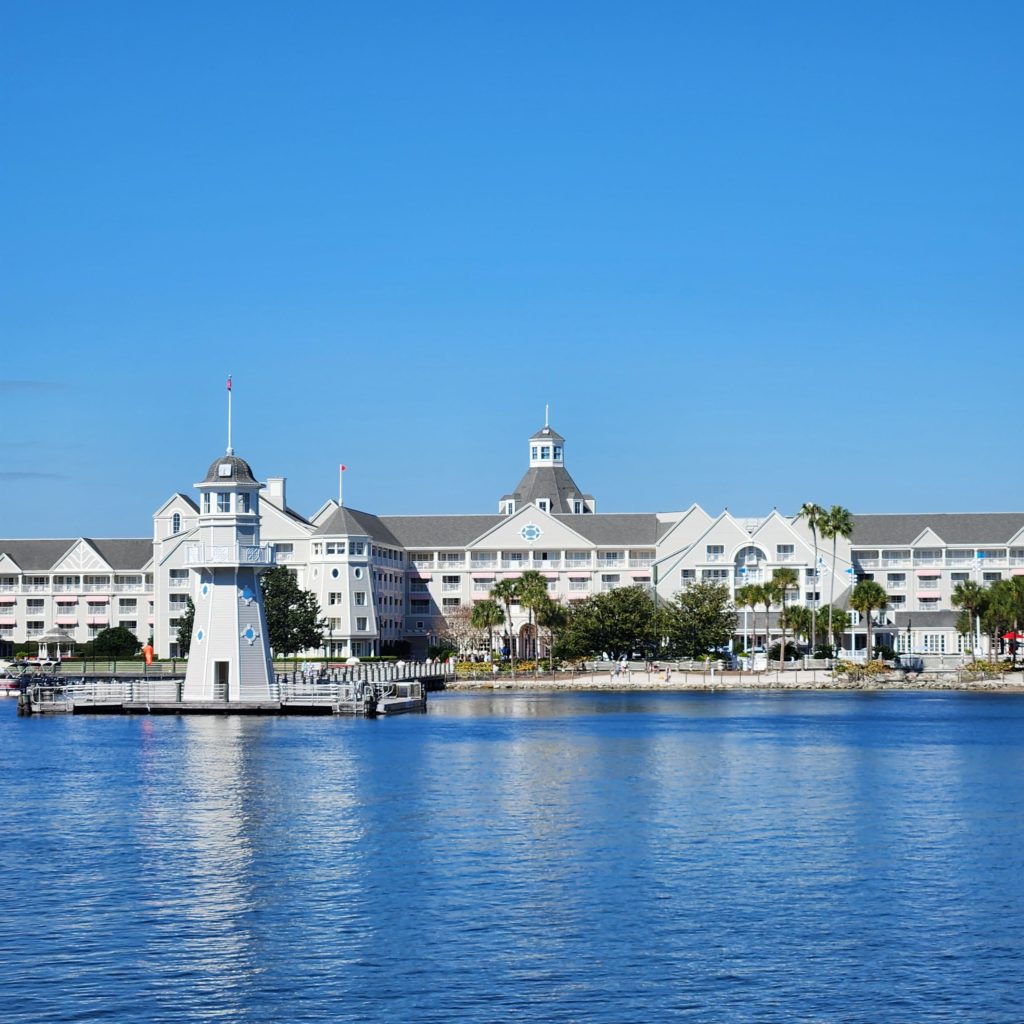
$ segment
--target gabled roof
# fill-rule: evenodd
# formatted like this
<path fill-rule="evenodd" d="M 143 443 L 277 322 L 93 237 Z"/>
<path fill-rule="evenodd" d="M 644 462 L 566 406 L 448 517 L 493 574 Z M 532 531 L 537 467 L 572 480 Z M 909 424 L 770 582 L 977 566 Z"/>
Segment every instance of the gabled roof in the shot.
<path fill-rule="evenodd" d="M 141 571 L 152 560 L 153 542 L 149 539 L 106 539 L 76 538 L 72 539 L 0 540 L 0 549 L 16 562 L 24 572 L 49 571 L 81 540 L 93 548 L 114 571 Z"/>
<path fill-rule="evenodd" d="M 480 536 L 508 518 L 500 515 L 408 515 L 404 516 L 381 516 L 381 521 L 406 549 L 467 547 Z"/>
<path fill-rule="evenodd" d="M 564 467 L 560 466 L 531 467 L 510 495 L 503 496 L 502 500 L 513 497 L 518 505 L 535 504 L 541 499 L 549 500 L 551 513 L 573 513 L 572 499 L 592 499 L 592 495 L 584 494 Z"/>
<path fill-rule="evenodd" d="M 960 613 L 955 610 L 940 610 L 942 611 L 926 612 L 897 611 L 894 616 L 896 629 L 905 629 L 909 626 L 916 628 L 955 628 Z"/>
<path fill-rule="evenodd" d="M 898 545 L 909 546 L 926 530 L 930 529 L 950 545 L 1007 544 L 1024 525 L 1024 513 L 921 513 L 917 514 L 871 514 L 854 516 L 854 531 L 850 542 L 859 547 L 870 545 Z"/>
<path fill-rule="evenodd" d="M 348 536 L 352 535 L 366 536 L 375 541 L 400 548 L 401 543 L 379 517 L 362 511 L 338 506 L 314 531 L 314 536 Z"/>
<path fill-rule="evenodd" d="M 584 515 L 574 514 L 554 517 L 598 546 L 635 547 L 641 546 L 654 547 L 660 536 L 670 528 L 672 524 L 660 522 L 655 513 L 601 513 Z"/>
<path fill-rule="evenodd" d="M 184 501 L 195 512 L 199 513 L 199 506 L 190 496 L 180 492 L 175 492 L 157 509 L 154 515 L 158 515 L 162 512 L 177 499 Z"/>

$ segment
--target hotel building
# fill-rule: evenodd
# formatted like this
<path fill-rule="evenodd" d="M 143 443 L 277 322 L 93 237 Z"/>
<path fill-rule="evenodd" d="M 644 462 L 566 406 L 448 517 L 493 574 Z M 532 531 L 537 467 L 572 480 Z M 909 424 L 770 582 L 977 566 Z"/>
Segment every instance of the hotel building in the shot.
<path fill-rule="evenodd" d="M 516 487 L 498 499 L 495 513 L 456 515 L 375 515 L 327 501 L 309 519 L 288 506 L 285 477 L 268 477 L 259 494 L 260 536 L 304 588 L 315 592 L 326 622 L 325 649 L 333 658 L 384 653 L 406 640 L 417 657 L 445 630 L 446 617 L 487 597 L 495 582 L 535 569 L 545 577 L 551 597 L 568 604 L 616 587 L 642 585 L 666 600 L 694 580 L 716 580 L 731 588 L 770 579 L 776 567 L 794 568 L 802 585 L 788 603 L 828 603 L 831 587 L 836 605 L 845 606 L 856 578 L 874 578 L 889 596 L 872 629 L 879 641 L 913 653 L 955 654 L 964 650 L 950 596 L 958 581 L 971 578 L 983 583 L 1024 572 L 1024 514 L 855 515 L 853 540 L 837 539 L 836 580 L 831 580 L 831 543 L 819 539 L 816 581 L 813 538 L 803 520 L 774 511 L 763 517 L 714 516 L 695 504 L 679 512 L 599 513 L 596 498 L 578 486 L 566 467 L 566 441 L 547 424 L 526 440 L 527 469 Z M 159 657 L 177 656 L 177 626 L 198 579 L 188 553 L 197 545 L 200 510 L 189 494 L 174 493 L 154 514 L 151 539 L 0 540 L 0 639 L 18 645 L 57 629 L 82 643 L 109 626 L 125 626 L 153 644 Z M 513 637 L 520 655 L 535 653 L 525 611 L 514 607 Z M 740 611 L 739 636 L 764 638 L 764 614 Z M 864 647 L 865 627 L 853 612 L 854 625 L 843 646 Z M 204 517 L 218 515 L 215 481 Z M 770 634 L 778 635 L 777 610 L 770 618 Z"/>

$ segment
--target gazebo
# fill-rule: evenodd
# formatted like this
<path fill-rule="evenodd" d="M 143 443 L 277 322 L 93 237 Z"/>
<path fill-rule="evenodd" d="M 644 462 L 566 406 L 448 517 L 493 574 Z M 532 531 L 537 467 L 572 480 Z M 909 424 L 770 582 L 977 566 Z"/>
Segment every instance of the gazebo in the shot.
<path fill-rule="evenodd" d="M 58 629 L 54 628 L 38 638 L 38 661 L 60 660 L 65 657 L 71 657 L 75 641 L 69 634 Z M 55 648 L 54 657 L 50 657 L 50 646 Z"/>

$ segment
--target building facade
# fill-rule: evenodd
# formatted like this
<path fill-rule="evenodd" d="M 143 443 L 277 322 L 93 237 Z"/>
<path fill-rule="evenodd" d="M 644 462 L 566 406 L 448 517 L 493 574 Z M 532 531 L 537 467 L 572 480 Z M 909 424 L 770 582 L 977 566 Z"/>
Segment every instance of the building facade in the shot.
<path fill-rule="evenodd" d="M 872 628 L 879 640 L 906 652 L 955 654 L 964 649 L 950 595 L 960 579 L 987 581 L 1024 572 L 1024 514 L 855 515 L 853 540 L 837 539 L 834 579 L 831 544 L 819 541 L 816 568 L 814 539 L 803 520 L 774 511 L 764 517 L 737 517 L 726 510 L 714 516 L 695 504 L 678 512 L 600 513 L 594 496 L 578 486 L 566 467 L 566 440 L 546 424 L 526 441 L 526 471 L 516 487 L 500 497 L 494 514 L 438 515 L 376 515 L 327 501 L 309 519 L 288 506 L 285 477 L 268 477 L 259 497 L 258 535 L 303 588 L 315 592 L 326 623 L 324 652 L 333 657 L 366 656 L 390 651 L 406 640 L 417 657 L 445 631 L 447 619 L 488 596 L 495 583 L 535 569 L 545 577 L 551 597 L 567 604 L 616 587 L 642 585 L 667 600 L 693 580 L 716 580 L 734 592 L 743 584 L 767 581 L 778 567 L 794 568 L 802 586 L 788 603 L 846 605 L 854 581 L 872 577 L 884 587 L 890 601 Z M 190 597 L 195 602 L 199 576 L 189 554 L 199 542 L 203 512 L 188 494 L 175 492 L 154 514 L 151 539 L 0 540 L 0 638 L 22 644 L 57 626 L 81 643 L 109 626 L 123 625 L 152 642 L 159 657 L 177 656 L 177 629 Z M 528 630 L 525 610 L 513 608 L 512 640 L 521 655 L 533 655 L 536 639 Z M 765 642 L 765 616 L 740 611 L 738 637 Z M 843 641 L 847 650 L 865 646 L 865 630 L 853 612 L 854 628 Z M 777 613 L 769 617 L 769 636 L 778 634 Z"/>

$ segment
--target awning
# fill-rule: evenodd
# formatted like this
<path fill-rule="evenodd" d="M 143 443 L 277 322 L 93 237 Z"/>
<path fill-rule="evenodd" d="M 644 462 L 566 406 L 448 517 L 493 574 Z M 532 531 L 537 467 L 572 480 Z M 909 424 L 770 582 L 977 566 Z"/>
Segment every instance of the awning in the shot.
<path fill-rule="evenodd" d="M 916 575 L 921 578 L 937 577 L 941 575 L 941 570 L 937 569 L 916 569 Z"/>
<path fill-rule="evenodd" d="M 56 604 L 78 604 L 78 596 L 58 596 L 54 598 Z"/>
<path fill-rule="evenodd" d="M 109 603 L 109 596 L 103 595 L 86 596 L 86 602 L 92 604 L 105 604 Z"/>
<path fill-rule="evenodd" d="M 919 601 L 932 602 L 938 607 L 939 597 L 932 591 L 927 591 L 923 592 L 917 592 L 916 596 Z"/>
<path fill-rule="evenodd" d="M 0 625 L 7 626 L 12 626 L 16 624 L 16 619 L 12 616 L 0 616 Z"/>
<path fill-rule="evenodd" d="M 90 616 L 87 620 L 87 624 L 91 626 L 105 626 L 109 624 L 109 616 Z"/>
<path fill-rule="evenodd" d="M 0 604 L 14 604 L 17 600 L 16 596 L 12 595 L 0 595 Z"/>
<path fill-rule="evenodd" d="M 78 622 L 77 616 L 66 616 L 58 615 L 55 620 L 58 625 L 65 626 L 77 626 Z"/>

